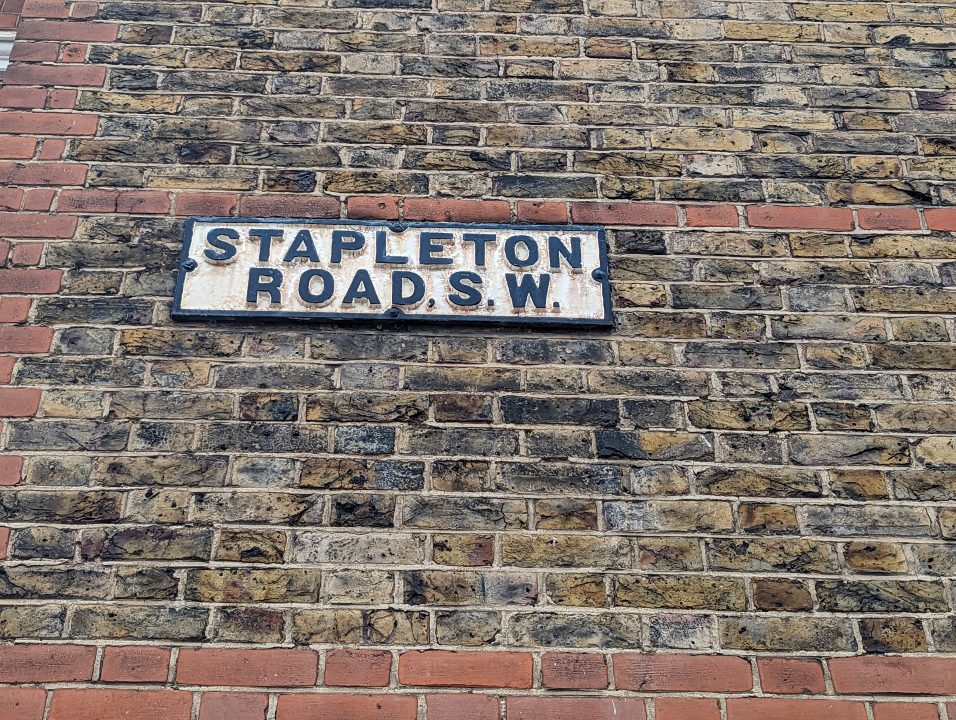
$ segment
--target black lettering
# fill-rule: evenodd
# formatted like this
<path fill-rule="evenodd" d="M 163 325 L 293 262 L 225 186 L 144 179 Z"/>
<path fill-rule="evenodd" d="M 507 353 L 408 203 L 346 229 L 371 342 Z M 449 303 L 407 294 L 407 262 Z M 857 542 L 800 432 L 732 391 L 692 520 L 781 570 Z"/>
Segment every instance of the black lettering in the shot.
<path fill-rule="evenodd" d="M 297 258 L 305 258 L 312 262 L 319 262 L 319 257 L 318 252 L 315 246 L 312 234 L 308 229 L 302 229 L 296 235 L 288 250 L 283 258 L 283 262 L 287 263 Z"/>
<path fill-rule="evenodd" d="M 298 290 L 300 298 L 305 302 L 315 304 L 324 304 L 330 300 L 334 291 L 334 278 L 328 271 L 320 269 L 310 269 L 302 273 L 299 281 Z M 322 282 L 322 290 L 318 293 L 312 292 L 312 282 L 314 278 L 321 278 Z"/>
<path fill-rule="evenodd" d="M 451 274 L 449 281 L 453 289 L 464 295 L 449 295 L 448 298 L 451 303 L 463 307 L 472 307 L 477 305 L 481 302 L 482 296 L 481 292 L 477 288 L 465 284 L 465 280 L 475 285 L 482 285 L 482 278 L 478 274 L 468 271 L 459 271 Z"/>
<path fill-rule="evenodd" d="M 246 299 L 246 303 L 257 303 L 260 293 L 268 293 L 271 305 L 281 304 L 280 288 L 283 278 L 281 271 L 270 268 L 250 268 Z"/>
<path fill-rule="evenodd" d="M 365 245 L 365 238 L 363 234 L 357 231 L 334 230 L 332 234 L 331 253 L 331 263 L 336 264 L 341 262 L 343 250 L 361 250 Z"/>
<path fill-rule="evenodd" d="M 511 266 L 524 268 L 533 266 L 538 262 L 539 256 L 539 250 L 536 242 L 531 236 L 515 235 L 508 238 L 505 242 L 504 250 L 506 259 Z M 527 254 L 525 259 L 518 258 L 517 247 L 520 244 L 526 248 Z"/>
<path fill-rule="evenodd" d="M 581 238 L 576 236 L 570 238 L 571 247 L 569 249 L 558 237 L 552 236 L 548 238 L 549 264 L 551 269 L 558 269 L 562 257 L 572 269 L 578 269 L 582 268 Z"/>
<path fill-rule="evenodd" d="M 386 246 L 387 234 L 385 230 L 376 230 L 375 257 L 375 262 L 385 264 L 408 264 L 408 258 L 403 256 L 394 256 L 388 255 Z"/>
<path fill-rule="evenodd" d="M 276 229 L 255 229 L 250 231 L 250 237 L 259 238 L 259 253 L 258 260 L 261 262 L 268 262 L 270 258 L 272 239 L 283 237 L 283 231 Z"/>
<path fill-rule="evenodd" d="M 211 260 L 216 261 L 225 261 L 233 258 L 236 254 L 236 248 L 234 244 L 222 239 L 224 237 L 233 240 L 239 240 L 239 233 L 235 230 L 231 228 L 212 228 L 207 234 L 206 240 L 208 244 L 221 251 L 217 253 L 209 249 L 204 250 L 204 255 Z"/>
<path fill-rule="evenodd" d="M 451 233 L 435 232 L 421 232 L 420 239 L 419 264 L 424 265 L 445 265 L 452 264 L 452 258 L 444 257 L 436 257 L 434 253 L 440 253 L 445 249 L 441 243 L 432 242 L 436 240 L 450 240 L 454 237 Z"/>
<path fill-rule="evenodd" d="M 424 298 L 425 290 L 425 285 L 423 280 L 417 273 L 406 271 L 392 271 L 392 305 L 413 305 L 419 302 Z M 404 286 L 406 280 L 412 283 L 412 294 L 406 296 L 404 293 Z"/>
<path fill-rule="evenodd" d="M 537 284 L 532 274 L 523 274 L 519 281 L 515 273 L 506 273 L 506 280 L 513 307 L 517 309 L 524 309 L 530 296 L 534 307 L 541 309 L 546 306 L 550 282 L 550 275 L 546 273 L 540 275 L 540 280 Z"/>
<path fill-rule="evenodd" d="M 368 300 L 370 304 L 377 305 L 381 303 L 376 292 L 370 276 L 367 270 L 359 269 L 356 273 L 343 299 L 343 304 L 350 304 L 354 303 L 356 299 L 364 299 Z"/>
<path fill-rule="evenodd" d="M 486 244 L 498 241 L 494 234 L 478 233 L 464 233 L 462 237 L 464 242 L 473 242 L 475 246 L 474 250 L 475 260 L 476 267 L 481 267 L 485 266 L 486 258 Z"/>

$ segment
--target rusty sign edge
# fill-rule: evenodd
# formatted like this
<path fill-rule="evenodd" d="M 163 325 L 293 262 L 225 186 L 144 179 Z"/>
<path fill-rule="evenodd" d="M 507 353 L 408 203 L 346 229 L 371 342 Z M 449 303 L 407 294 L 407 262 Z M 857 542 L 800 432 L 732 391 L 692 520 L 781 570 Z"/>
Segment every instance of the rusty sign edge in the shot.
<path fill-rule="evenodd" d="M 605 226 L 537 224 L 471 223 L 371 220 L 328 218 L 283 218 L 196 216 L 187 218 L 183 232 L 183 241 L 178 263 L 170 316 L 174 320 L 189 320 L 209 318 L 246 320 L 259 317 L 305 321 L 310 320 L 376 322 L 396 323 L 400 322 L 451 323 L 517 326 L 549 326 L 611 328 L 614 324 L 611 303 L 611 288 Z M 356 313 L 302 312 L 275 310 L 196 310 L 180 307 L 187 273 L 195 223 L 228 223 L 261 224 L 294 223 L 298 224 L 384 227 L 398 233 L 410 228 L 437 228 L 557 231 L 596 232 L 600 265 L 593 271 L 602 273 L 601 277 L 591 274 L 601 283 L 603 306 L 602 317 L 587 318 L 433 315 L 407 313 L 398 308 L 391 307 L 380 313 Z"/>

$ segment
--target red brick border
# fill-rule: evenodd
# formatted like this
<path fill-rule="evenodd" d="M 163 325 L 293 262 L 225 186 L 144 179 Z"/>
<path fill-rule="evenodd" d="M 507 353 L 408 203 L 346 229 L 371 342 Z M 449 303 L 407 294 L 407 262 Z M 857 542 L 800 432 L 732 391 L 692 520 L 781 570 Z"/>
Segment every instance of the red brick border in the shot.
<path fill-rule="evenodd" d="M 35 644 L 4 647 L 0 657 L 0 683 L 51 684 L 53 688 L 0 688 L 0 708 L 13 708 L 16 720 L 42 720 L 42 696 L 52 692 L 51 719 L 74 720 L 125 717 L 124 713 L 157 720 L 188 720 L 196 698 L 204 719 L 263 720 L 270 695 L 276 698 L 277 718 L 377 718 L 416 720 L 421 705 L 427 719 L 550 720 L 593 718 L 646 718 L 652 709 L 659 720 L 717 720 L 723 707 L 725 720 L 796 720 L 845 718 L 865 720 L 869 706 L 876 720 L 944 720 L 934 699 L 951 697 L 956 691 L 956 657 L 752 658 L 693 654 L 587 653 L 543 653 L 537 662 L 532 652 L 415 650 L 396 653 L 381 650 L 237 649 L 182 648 L 177 657 L 167 648 L 110 646 L 100 650 L 92 646 Z M 582 686 L 571 693 L 553 690 L 555 662 L 574 676 L 576 667 L 592 678 L 589 688 L 604 690 L 608 663 L 614 667 L 616 681 L 609 694 L 588 694 Z M 924 696 L 921 702 L 875 699 L 870 695 Z M 832 691 L 824 685 L 823 663 L 833 679 Z M 349 693 L 335 688 L 342 685 L 364 689 Z M 176 678 L 177 688 L 166 687 L 171 672 Z M 87 684 L 82 687 L 58 687 L 63 682 Z M 753 683 L 755 661 L 761 685 Z M 137 689 L 122 688 L 123 683 L 137 683 Z M 398 673 L 389 671 L 395 661 Z"/>

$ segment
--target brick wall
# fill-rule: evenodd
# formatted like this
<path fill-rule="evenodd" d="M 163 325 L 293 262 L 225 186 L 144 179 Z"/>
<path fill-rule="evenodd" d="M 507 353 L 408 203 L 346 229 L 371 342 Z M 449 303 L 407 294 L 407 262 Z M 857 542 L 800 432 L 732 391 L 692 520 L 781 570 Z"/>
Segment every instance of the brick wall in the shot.
<path fill-rule="evenodd" d="M 595 719 L 710 720 L 956 720 L 956 350 L 956 130 L 955 9 L 942 3 L 511 0 L 249 0 L 234 3 L 25 0 L 11 66 L 0 88 L 0 702 L 3 720 Z M 167 314 L 184 216 L 205 214 L 606 224 L 609 228 L 616 323 L 613 331 L 560 333 L 443 326 L 170 323 Z M 12 25 L 22 3 L 6 1 L 0 21 Z"/>

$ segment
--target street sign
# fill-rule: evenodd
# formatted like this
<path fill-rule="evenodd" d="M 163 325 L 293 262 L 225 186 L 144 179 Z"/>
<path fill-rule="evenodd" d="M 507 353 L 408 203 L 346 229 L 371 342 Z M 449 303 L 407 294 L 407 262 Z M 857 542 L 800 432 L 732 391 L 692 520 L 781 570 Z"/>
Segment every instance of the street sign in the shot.
<path fill-rule="evenodd" d="M 610 293 L 604 228 L 569 226 L 532 226 L 289 219 L 194 218 L 187 221 L 172 313 L 174 318 L 221 317 L 345 318 L 384 320 L 550 324 L 611 325 Z"/>

